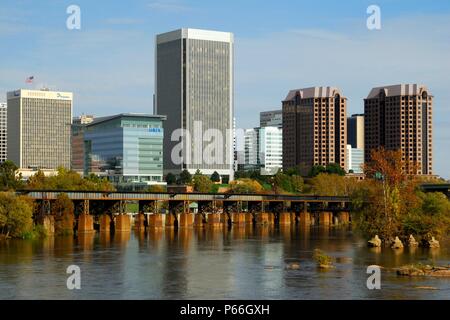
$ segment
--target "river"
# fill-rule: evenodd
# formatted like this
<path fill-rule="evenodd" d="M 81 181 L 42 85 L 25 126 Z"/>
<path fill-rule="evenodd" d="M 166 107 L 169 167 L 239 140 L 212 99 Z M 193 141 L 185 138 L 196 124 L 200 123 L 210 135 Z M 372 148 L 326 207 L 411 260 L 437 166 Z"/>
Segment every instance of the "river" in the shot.
<path fill-rule="evenodd" d="M 145 233 L 90 234 L 77 237 L 59 237 L 40 240 L 11 240 L 0 242 L 0 299 L 450 299 L 450 278 L 411 278 L 397 276 L 391 269 L 411 262 L 433 263 L 447 266 L 450 262 L 450 244 L 446 244 L 439 249 L 405 249 L 401 252 L 384 247 L 381 252 L 367 247 L 365 242 L 353 234 L 350 227 L 277 227 L 273 226 L 249 227 L 244 228 L 220 229 L 165 229 L 149 231 Z M 327 271 L 318 270 L 312 258 L 314 248 L 319 248 L 336 259 L 335 268 Z M 367 277 L 367 267 L 374 264 L 382 266 L 380 290 L 369 290 L 366 285 Z M 79 265 L 81 274 L 81 290 L 68 290 L 66 283 L 69 276 L 66 272 L 69 265 Z M 289 268 L 296 263 L 301 266 L 297 269 Z"/>

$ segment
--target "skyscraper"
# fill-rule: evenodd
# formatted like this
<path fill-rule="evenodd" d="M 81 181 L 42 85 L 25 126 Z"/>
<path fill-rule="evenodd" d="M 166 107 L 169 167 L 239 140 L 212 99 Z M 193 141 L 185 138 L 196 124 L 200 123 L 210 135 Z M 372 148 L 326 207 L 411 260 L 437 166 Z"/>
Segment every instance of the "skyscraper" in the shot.
<path fill-rule="evenodd" d="M 0 103 L 0 163 L 4 162 L 7 158 L 7 104 L 5 103 Z"/>
<path fill-rule="evenodd" d="M 7 93 L 8 105 L 8 122 L 7 126 L 8 134 L 8 159 L 13 161 L 21 169 L 41 169 L 54 170 L 61 166 L 66 168 L 70 168 L 71 158 L 71 150 L 70 146 L 71 138 L 72 109 L 73 95 L 69 92 L 57 92 L 45 90 L 26 90 L 22 89 Z"/>
<path fill-rule="evenodd" d="M 282 128 L 282 110 L 274 110 L 272 111 L 268 111 L 260 112 L 260 127 L 270 127 L 270 126 Z"/>
<path fill-rule="evenodd" d="M 243 168 L 245 170 L 260 170 L 261 175 L 275 175 L 282 166 L 282 129 L 277 127 L 259 127 L 261 128 L 246 129 L 244 133 L 244 140 L 245 162 Z"/>
<path fill-rule="evenodd" d="M 355 173 L 363 173 L 362 166 L 364 163 L 364 114 L 355 114 L 347 118 L 347 130 L 346 169 L 347 171 L 351 171 Z"/>
<path fill-rule="evenodd" d="M 401 150 L 403 160 L 409 165 L 405 169 L 408 173 L 428 175 L 432 174 L 432 96 L 426 86 L 415 84 L 399 84 L 397 85 L 385 86 L 373 88 L 364 102 L 365 122 L 365 155 L 366 161 L 370 161 L 370 156 L 371 150 L 381 147 L 390 150 Z"/>
<path fill-rule="evenodd" d="M 303 89 L 291 90 L 283 102 L 283 169 L 286 170 L 293 167 L 300 166 L 306 169 L 314 165 L 326 165 L 330 163 L 336 163 L 345 169 L 346 139 L 346 98 L 343 97 L 339 89 L 334 87 L 313 87 Z"/>
<path fill-rule="evenodd" d="M 347 144 L 351 145 L 353 148 L 364 149 L 364 114 L 353 114 L 352 116 L 347 118 Z"/>
<path fill-rule="evenodd" d="M 178 173 L 187 168 L 192 174 L 198 169 L 205 174 L 211 174 L 215 171 L 222 175 L 233 177 L 233 59 L 233 34 L 225 32 L 191 29 L 181 29 L 156 36 L 156 78 L 155 113 L 167 116 L 164 139 L 164 172 Z M 181 139 L 178 129 L 185 130 Z M 182 147 L 182 158 L 178 156 Z"/>

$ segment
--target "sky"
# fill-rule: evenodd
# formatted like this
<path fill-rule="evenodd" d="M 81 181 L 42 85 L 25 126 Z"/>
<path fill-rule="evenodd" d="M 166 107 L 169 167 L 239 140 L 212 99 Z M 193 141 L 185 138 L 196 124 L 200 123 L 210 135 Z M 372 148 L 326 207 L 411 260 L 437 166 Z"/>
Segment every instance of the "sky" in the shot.
<path fill-rule="evenodd" d="M 363 101 L 372 87 L 402 83 L 417 83 L 426 85 L 434 96 L 433 125 L 434 172 L 446 178 L 450 178 L 450 169 L 446 162 L 450 154 L 450 117 L 448 110 L 450 93 L 450 0 L 422 1 L 410 0 L 284 1 L 229 0 L 225 1 L 142 0 L 116 1 L 0 0 L 0 102 L 6 101 L 6 92 L 20 88 L 37 89 L 47 85 L 50 89 L 74 92 L 74 115 L 89 114 L 100 116 L 124 112 L 139 112 L 152 113 L 154 86 L 154 40 L 156 34 L 184 27 L 233 32 L 235 39 L 235 114 L 238 128 L 258 127 L 260 111 L 280 109 L 282 101 L 290 89 L 318 86 L 337 86 L 348 99 L 347 114 L 363 113 Z M 369 30 L 366 25 L 369 5 L 378 5 L 381 13 L 381 30 Z M 69 30 L 66 26 L 69 5 L 77 5 L 81 12 L 81 29 Z M 25 84 L 27 76 L 35 76 L 34 84 Z"/>

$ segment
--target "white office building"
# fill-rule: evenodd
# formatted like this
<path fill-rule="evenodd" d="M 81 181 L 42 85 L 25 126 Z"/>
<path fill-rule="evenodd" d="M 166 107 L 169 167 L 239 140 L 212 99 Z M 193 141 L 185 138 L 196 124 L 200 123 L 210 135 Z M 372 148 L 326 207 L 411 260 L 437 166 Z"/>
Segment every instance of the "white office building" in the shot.
<path fill-rule="evenodd" d="M 5 103 L 0 103 L 0 163 L 4 162 L 7 158 L 7 104 Z"/>
<path fill-rule="evenodd" d="M 362 167 L 364 163 L 364 149 L 362 148 L 353 148 L 349 143 L 346 148 L 346 168 L 347 172 L 359 173 L 363 173 L 363 169 Z"/>
<path fill-rule="evenodd" d="M 64 167 L 68 169 L 71 167 L 71 132 L 73 95 L 69 92 L 57 92 L 46 90 L 27 90 L 21 89 L 7 93 L 7 122 L 8 140 L 7 149 L 8 159 L 13 161 L 20 169 L 24 177 L 34 174 L 36 170 L 41 169 L 46 172 L 53 172 L 59 167 Z"/>
<path fill-rule="evenodd" d="M 259 169 L 262 175 L 275 175 L 282 166 L 282 129 L 277 127 L 260 127 L 262 128 L 246 129 L 244 138 L 245 160 L 244 170 L 257 170 Z"/>

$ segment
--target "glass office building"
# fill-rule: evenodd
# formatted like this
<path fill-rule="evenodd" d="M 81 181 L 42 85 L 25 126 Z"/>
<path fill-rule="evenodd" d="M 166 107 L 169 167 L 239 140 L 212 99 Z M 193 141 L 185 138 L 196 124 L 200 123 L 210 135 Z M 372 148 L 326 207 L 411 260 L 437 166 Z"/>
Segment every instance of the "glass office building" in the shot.
<path fill-rule="evenodd" d="M 121 114 L 113 116 L 98 118 L 86 125 L 84 132 L 84 175 L 92 173 L 106 177 L 115 184 L 143 183 L 148 185 L 161 183 L 163 179 L 163 122 L 166 118 L 165 116 L 142 114 Z"/>

